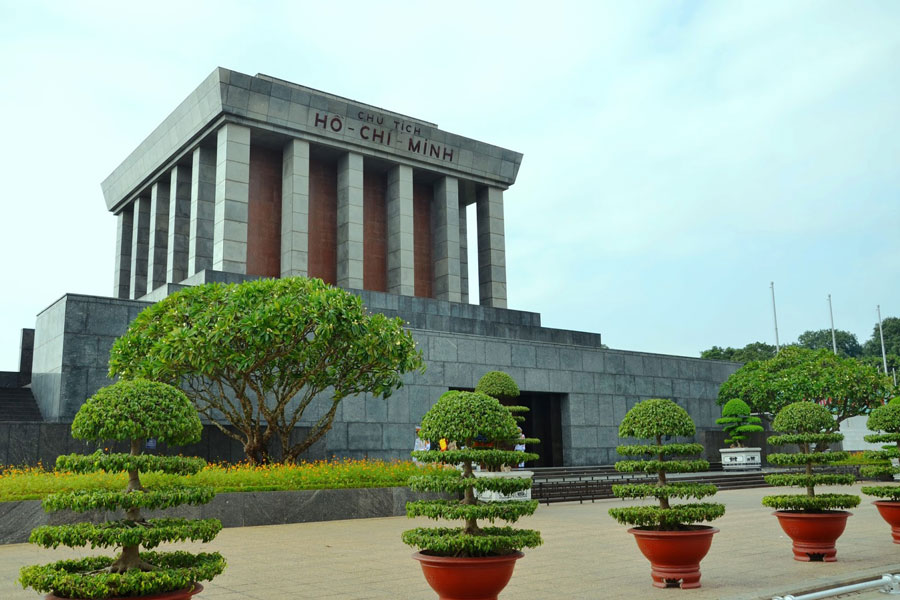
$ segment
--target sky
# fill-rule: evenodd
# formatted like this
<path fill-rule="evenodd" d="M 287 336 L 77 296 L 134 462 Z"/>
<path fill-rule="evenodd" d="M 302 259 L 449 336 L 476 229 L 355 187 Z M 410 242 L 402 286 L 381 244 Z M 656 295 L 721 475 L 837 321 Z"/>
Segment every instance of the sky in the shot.
<path fill-rule="evenodd" d="M 439 124 L 441 129 L 524 153 L 518 179 L 504 194 L 509 308 L 541 313 L 544 326 L 601 333 L 611 348 L 690 356 L 710 347 L 775 341 L 770 283 L 774 281 L 780 342 L 793 342 L 801 332 L 830 327 L 826 296 L 831 293 L 835 326 L 868 340 L 880 305 L 882 317 L 900 316 L 900 5 L 896 1 L 561 2 L 267 2 L 205 1 L 136 3 L 0 0 L 0 124 L 0 203 L 0 370 L 18 370 L 20 329 L 34 326 L 35 316 L 67 292 L 112 296 L 116 223 L 103 201 L 99 184 L 217 65 L 249 74 L 264 73 Z"/>

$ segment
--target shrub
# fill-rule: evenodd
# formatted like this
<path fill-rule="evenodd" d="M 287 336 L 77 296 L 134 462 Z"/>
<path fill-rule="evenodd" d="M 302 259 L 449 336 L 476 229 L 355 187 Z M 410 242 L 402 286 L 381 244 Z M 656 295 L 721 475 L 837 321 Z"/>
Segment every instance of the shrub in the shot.
<path fill-rule="evenodd" d="M 406 508 L 408 517 L 425 516 L 433 519 L 464 520 L 463 528 L 416 528 L 402 533 L 403 542 L 429 554 L 441 556 L 492 556 L 508 554 L 526 547 L 535 547 L 542 543 L 539 532 L 508 527 L 479 527 L 477 520 L 516 522 L 521 516 L 533 514 L 538 502 L 512 500 L 484 503 L 477 500 L 475 491 L 495 491 L 506 494 L 529 489 L 532 483 L 529 477 L 507 478 L 475 478 L 473 463 L 497 467 L 539 458 L 535 454 L 498 448 L 516 442 L 518 429 L 510 413 L 494 398 L 479 392 L 450 391 L 445 393 L 423 418 L 420 435 L 425 439 L 444 439 L 457 445 L 460 450 L 439 450 L 413 451 L 413 457 L 423 462 L 463 466 L 455 477 L 438 477 L 428 474 L 410 478 L 409 487 L 415 491 L 462 493 L 460 500 L 437 500 L 408 502 Z M 475 443 L 484 441 L 497 447 L 474 447 Z"/>
<path fill-rule="evenodd" d="M 648 529 L 665 530 L 678 530 L 689 529 L 693 523 L 711 521 L 722 516 L 725 510 L 724 505 L 716 503 L 689 503 L 671 506 L 669 498 L 702 498 L 714 495 L 717 491 L 716 485 L 667 481 L 667 473 L 704 471 L 710 467 L 706 460 L 678 458 L 696 456 L 702 452 L 703 446 L 695 443 L 663 443 L 663 438 L 669 436 L 694 436 L 695 425 L 686 411 L 668 399 L 649 399 L 639 403 L 629 410 L 619 427 L 619 436 L 652 440 L 650 444 L 617 446 L 617 452 L 624 456 L 646 456 L 646 459 L 618 461 L 615 466 L 618 471 L 630 473 L 651 473 L 657 475 L 657 483 L 612 485 L 613 494 L 621 498 L 656 498 L 659 506 L 638 506 L 609 509 L 609 514 L 621 523 Z"/>
<path fill-rule="evenodd" d="M 787 405 L 779 411 L 773 422 L 773 429 L 783 434 L 769 438 L 769 443 L 776 445 L 798 444 L 800 452 L 795 454 L 770 453 L 767 460 L 772 464 L 782 466 L 803 466 L 804 470 L 794 473 L 765 475 L 764 480 L 771 486 L 793 486 L 806 488 L 806 494 L 790 494 L 765 496 L 762 500 L 762 505 L 779 510 L 818 513 L 858 506 L 859 496 L 848 494 L 815 494 L 815 485 L 838 485 L 855 483 L 855 477 L 851 474 L 816 474 L 813 470 L 813 465 L 830 464 L 848 458 L 849 453 L 841 451 L 835 452 L 818 451 L 823 445 L 843 441 L 843 434 L 832 432 L 837 426 L 829 410 L 815 402 L 803 401 Z"/>
<path fill-rule="evenodd" d="M 481 377 L 476 385 L 475 391 L 483 393 L 499 400 L 511 400 L 517 398 L 520 394 L 520 390 L 514 379 L 506 373 L 501 371 L 490 371 Z"/>
<path fill-rule="evenodd" d="M 57 466 L 81 473 L 100 471 L 127 472 L 128 482 L 125 490 L 78 490 L 54 494 L 44 498 L 43 505 L 46 511 L 67 509 L 77 512 L 124 509 L 125 519 L 100 524 L 86 523 L 38 527 L 31 532 L 30 541 L 46 548 L 87 546 L 122 548 L 118 558 L 97 557 L 24 567 L 19 574 L 22 586 L 68 598 L 102 598 L 149 595 L 189 588 L 197 581 L 211 579 L 223 571 L 226 562 L 219 553 L 140 552 L 141 548 L 151 549 L 162 543 L 187 540 L 209 542 L 222 528 L 217 519 L 194 520 L 169 518 L 143 519 L 140 509 L 162 509 L 184 504 L 198 505 L 209 502 L 215 493 L 211 488 L 165 487 L 155 490 L 145 488 L 140 479 L 141 473 L 157 472 L 175 475 L 191 475 L 202 469 L 206 463 L 200 459 L 140 455 L 142 440 L 153 437 L 170 445 L 190 444 L 199 440 L 202 428 L 199 418 L 189 399 L 179 390 L 168 385 L 139 379 L 119 382 L 100 390 L 81 407 L 73 422 L 72 434 L 74 438 L 96 440 L 131 440 L 130 454 L 69 455 L 58 457 Z"/>
<path fill-rule="evenodd" d="M 722 408 L 722 417 L 716 420 L 717 424 L 722 425 L 726 435 L 725 444 L 732 444 L 737 447 L 743 447 L 743 441 L 747 439 L 748 434 L 763 431 L 760 417 L 752 416 L 750 407 L 743 400 L 736 398 L 728 401 Z"/>
<path fill-rule="evenodd" d="M 872 465 L 861 467 L 860 472 L 864 477 L 875 478 L 882 476 L 892 476 L 900 470 L 889 463 L 889 459 L 895 459 L 900 458 L 900 403 L 896 397 L 886 405 L 873 410 L 867 421 L 867 428 L 878 433 L 866 435 L 864 439 L 868 442 L 885 444 L 880 451 L 865 451 L 866 458 L 886 461 L 884 465 Z M 893 501 L 900 501 L 900 485 L 863 486 L 861 490 L 864 494 Z"/>

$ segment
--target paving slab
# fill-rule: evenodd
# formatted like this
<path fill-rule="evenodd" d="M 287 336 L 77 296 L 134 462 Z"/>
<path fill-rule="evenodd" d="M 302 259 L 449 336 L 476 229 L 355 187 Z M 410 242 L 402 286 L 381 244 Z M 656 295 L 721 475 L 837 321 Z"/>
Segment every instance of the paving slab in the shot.
<path fill-rule="evenodd" d="M 652 588 L 647 563 L 629 533 L 606 514 L 609 508 L 633 503 L 619 500 L 542 505 L 533 517 L 522 519 L 520 526 L 541 530 L 545 545 L 526 551 L 501 599 L 520 600 L 628 598 L 651 599 L 673 598 L 754 600 L 804 591 L 900 572 L 900 546 L 892 543 L 889 527 L 881 518 L 867 496 L 855 511 L 837 545 L 837 563 L 804 563 L 793 561 L 789 541 L 770 512 L 759 502 L 772 488 L 721 491 L 714 499 L 726 503 L 726 515 L 714 523 L 721 531 L 715 536 L 710 553 L 702 563 L 702 588 L 694 590 Z M 207 586 L 197 600 L 276 599 L 280 598 L 342 600 L 434 600 L 436 596 L 425 583 L 418 563 L 409 558 L 413 550 L 400 542 L 401 531 L 433 521 L 392 517 L 225 529 L 209 544 L 173 544 L 166 547 L 220 552 L 228 559 L 228 569 Z M 44 550 L 28 544 L 0 545 L 0 597 L 4 600 L 36 600 L 39 595 L 14 583 L 21 565 L 103 553 L 87 549 Z M 876 591 L 846 597 L 857 600 L 887 596 Z M 832 489 L 858 493 L 860 485 Z"/>

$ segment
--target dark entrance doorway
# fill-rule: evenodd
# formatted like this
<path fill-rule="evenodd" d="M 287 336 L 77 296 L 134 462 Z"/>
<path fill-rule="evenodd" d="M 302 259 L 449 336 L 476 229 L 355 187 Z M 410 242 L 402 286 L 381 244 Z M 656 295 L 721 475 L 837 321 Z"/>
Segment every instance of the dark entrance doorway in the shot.
<path fill-rule="evenodd" d="M 526 448 L 527 451 L 534 451 L 540 455 L 539 460 L 526 462 L 526 467 L 542 467 L 563 466 L 563 453 L 561 429 L 561 409 L 563 394 L 526 392 L 522 392 L 520 396 L 511 400 L 501 402 L 506 405 L 516 405 L 528 407 L 530 412 L 524 413 L 525 420 L 521 426 L 526 437 L 541 439 L 541 444 Z"/>

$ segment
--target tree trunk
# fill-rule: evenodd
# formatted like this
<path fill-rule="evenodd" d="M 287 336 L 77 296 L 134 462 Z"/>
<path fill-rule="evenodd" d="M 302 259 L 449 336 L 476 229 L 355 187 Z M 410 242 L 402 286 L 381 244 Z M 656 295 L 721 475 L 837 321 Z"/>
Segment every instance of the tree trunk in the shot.
<path fill-rule="evenodd" d="M 472 535 L 478 534 L 480 531 L 475 518 L 467 518 L 465 521 L 464 533 Z M 473 505 L 477 503 L 473 487 L 469 484 L 465 489 L 465 495 L 462 503 L 465 505 Z M 464 462 L 463 477 L 465 479 L 474 479 L 471 461 Z"/>
<path fill-rule="evenodd" d="M 666 472 L 662 470 L 658 472 L 658 480 L 657 485 L 661 487 L 667 485 Z M 667 496 L 658 498 L 660 508 L 665 509 L 670 508 L 669 500 Z M 657 435 L 656 438 L 656 445 L 661 447 L 662 443 L 661 436 Z M 664 461 L 664 454 L 660 452 L 658 455 L 658 461 Z"/>
<path fill-rule="evenodd" d="M 143 571 L 156 570 L 155 566 L 142 560 L 139 554 L 140 546 L 136 545 L 122 546 L 122 552 L 107 570 L 111 573 L 124 573 L 130 569 L 139 569 Z M 129 479 L 126 491 L 130 493 L 144 491 L 139 475 L 139 469 L 128 470 Z M 137 506 L 127 510 L 125 519 L 134 523 L 140 523 L 144 521 Z M 143 440 L 132 438 L 130 450 L 131 456 L 139 456 Z"/>

